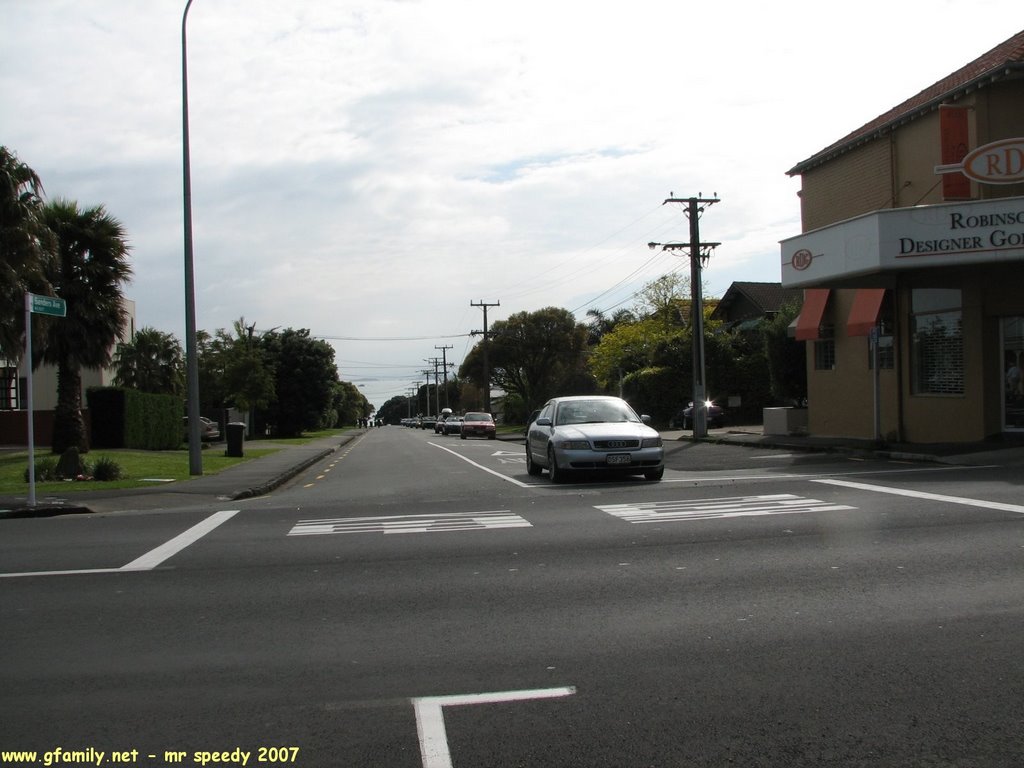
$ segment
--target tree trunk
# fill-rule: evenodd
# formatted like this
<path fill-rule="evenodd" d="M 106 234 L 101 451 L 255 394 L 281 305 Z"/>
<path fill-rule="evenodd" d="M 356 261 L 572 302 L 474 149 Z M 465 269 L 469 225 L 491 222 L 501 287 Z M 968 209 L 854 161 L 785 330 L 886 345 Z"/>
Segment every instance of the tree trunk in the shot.
<path fill-rule="evenodd" d="M 52 442 L 52 452 L 59 455 L 69 448 L 77 448 L 80 453 L 88 452 L 88 442 L 81 407 L 81 374 L 78 368 L 65 363 L 58 366 L 57 404 L 55 409 Z"/>

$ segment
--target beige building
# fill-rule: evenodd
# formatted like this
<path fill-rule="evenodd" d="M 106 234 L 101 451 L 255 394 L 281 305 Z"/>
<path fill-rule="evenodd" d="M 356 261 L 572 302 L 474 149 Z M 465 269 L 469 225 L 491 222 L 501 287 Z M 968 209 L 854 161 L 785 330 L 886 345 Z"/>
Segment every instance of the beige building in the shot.
<path fill-rule="evenodd" d="M 1024 437 L 1024 391 L 1019 370 L 1024 366 L 1024 36 L 1024 31 L 788 171 L 801 177 L 802 234 L 781 242 L 782 285 L 804 289 L 804 303 L 796 328 L 797 338 L 807 342 L 808 388 L 808 430 L 812 435 L 867 438 L 925 443 L 977 441 L 995 436 Z"/>

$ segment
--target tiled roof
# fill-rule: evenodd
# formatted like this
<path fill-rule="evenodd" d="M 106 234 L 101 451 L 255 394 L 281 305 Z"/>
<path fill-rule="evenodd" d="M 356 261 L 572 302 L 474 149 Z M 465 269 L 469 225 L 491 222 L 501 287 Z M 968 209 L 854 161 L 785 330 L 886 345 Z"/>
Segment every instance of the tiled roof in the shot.
<path fill-rule="evenodd" d="M 911 120 L 936 108 L 942 103 L 948 103 L 985 84 L 1011 75 L 1024 76 L 1024 31 L 1021 31 L 957 71 L 934 84 L 807 159 L 799 163 L 786 173 L 791 176 L 802 173 L 863 143 L 885 133 L 896 125 Z"/>
<path fill-rule="evenodd" d="M 789 301 L 802 301 L 803 289 L 785 288 L 779 283 L 737 281 L 732 283 L 711 315 L 719 317 L 726 314 L 730 305 L 738 296 L 742 295 L 759 308 L 763 314 L 776 312 Z"/>

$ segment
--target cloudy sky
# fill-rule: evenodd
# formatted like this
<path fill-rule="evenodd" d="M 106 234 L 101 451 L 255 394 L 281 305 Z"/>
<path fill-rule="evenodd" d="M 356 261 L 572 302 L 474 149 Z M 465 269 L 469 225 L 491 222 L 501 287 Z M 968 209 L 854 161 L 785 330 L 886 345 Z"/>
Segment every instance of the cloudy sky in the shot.
<path fill-rule="evenodd" d="M 406 392 L 443 345 L 449 361 L 460 364 L 484 324 L 479 302 L 491 303 L 488 322 L 551 305 L 585 313 L 627 307 L 643 284 L 685 264 L 680 257 L 648 250 L 648 241 L 688 240 L 688 224 L 680 205 L 662 205 L 665 197 L 720 196 L 700 221 L 702 240 L 721 242 L 705 272 L 705 294 L 719 297 L 734 280 L 779 281 L 779 240 L 799 233 L 798 181 L 785 171 L 1024 28 L 1021 0 L 867 0 L 841 8 L 820 1 L 637 0 L 627 3 L 569 0 L 194 0 L 187 21 L 197 325 L 212 332 L 243 317 L 258 328 L 303 327 L 333 344 L 342 378 L 357 383 L 375 406 Z M 129 232 L 135 276 L 126 293 L 137 302 L 137 323 L 184 336 L 181 22 L 186 0 L 0 0 L 0 140 L 41 176 L 47 196 L 105 205 Z"/>

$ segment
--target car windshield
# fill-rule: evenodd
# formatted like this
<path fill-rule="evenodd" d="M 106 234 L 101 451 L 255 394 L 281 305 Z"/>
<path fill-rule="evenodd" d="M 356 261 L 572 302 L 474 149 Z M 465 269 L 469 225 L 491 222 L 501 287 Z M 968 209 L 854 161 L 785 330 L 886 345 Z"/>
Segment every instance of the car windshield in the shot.
<path fill-rule="evenodd" d="M 633 411 L 624 403 L 611 400 L 584 400 L 563 403 L 558 406 L 555 421 L 555 425 L 569 425 L 573 424 L 637 422 L 639 420 Z"/>

